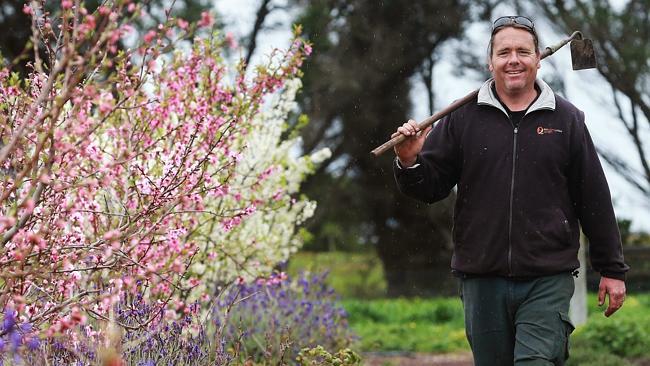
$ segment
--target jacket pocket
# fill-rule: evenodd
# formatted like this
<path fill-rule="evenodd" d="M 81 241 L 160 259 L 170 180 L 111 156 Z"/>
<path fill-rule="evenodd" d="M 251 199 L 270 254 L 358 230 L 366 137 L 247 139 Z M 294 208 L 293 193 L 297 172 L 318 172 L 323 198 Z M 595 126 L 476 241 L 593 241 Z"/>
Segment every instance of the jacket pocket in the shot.
<path fill-rule="evenodd" d="M 573 240 L 573 233 L 570 222 L 561 209 L 557 208 L 552 208 L 548 209 L 541 209 L 534 212 L 525 218 L 526 225 L 525 230 L 525 237 L 535 246 L 542 246 L 537 249 L 563 249 L 571 245 Z"/>

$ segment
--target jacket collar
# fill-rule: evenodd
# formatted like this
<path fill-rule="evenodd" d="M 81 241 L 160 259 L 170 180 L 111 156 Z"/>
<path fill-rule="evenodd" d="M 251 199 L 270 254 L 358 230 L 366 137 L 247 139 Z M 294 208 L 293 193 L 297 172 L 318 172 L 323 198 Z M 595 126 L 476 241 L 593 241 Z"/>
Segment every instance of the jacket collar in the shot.
<path fill-rule="evenodd" d="M 535 80 L 537 85 L 540 88 L 541 92 L 537 99 L 528 109 L 526 113 L 527 114 L 536 110 L 555 110 L 555 96 L 553 91 L 548 84 L 539 78 Z M 489 78 L 481 87 L 479 91 L 477 104 L 482 105 L 488 105 L 499 109 L 507 115 L 507 112 L 495 95 L 491 86 L 494 82 L 494 78 Z"/>

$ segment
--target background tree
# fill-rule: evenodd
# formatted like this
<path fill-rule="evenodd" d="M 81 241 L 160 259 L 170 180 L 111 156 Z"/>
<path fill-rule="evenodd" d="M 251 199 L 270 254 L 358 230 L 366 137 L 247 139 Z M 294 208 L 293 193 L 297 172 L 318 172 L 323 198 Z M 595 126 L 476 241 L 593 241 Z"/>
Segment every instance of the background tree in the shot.
<path fill-rule="evenodd" d="M 598 63 L 597 69 L 611 88 L 610 105 L 617 119 L 612 119 L 623 126 L 636 153 L 634 161 L 616 151 L 601 148 L 599 152 L 602 158 L 650 203 L 650 152 L 644 139 L 650 132 L 650 45 L 650 18 L 648 14 L 650 7 L 650 0 L 630 0 L 622 7 L 614 7 L 606 0 L 568 2 L 553 0 L 536 0 L 529 3 L 540 10 L 559 31 L 567 34 L 577 29 L 582 30 L 586 37 L 593 39 Z M 521 6 L 528 5 L 517 2 Z"/>
<path fill-rule="evenodd" d="M 469 15 L 469 2 L 460 0 L 430 1 L 388 1 L 380 2 L 361 0 L 340 1 L 332 0 L 319 0 L 305 3 L 297 22 L 304 25 L 305 36 L 314 43 L 315 54 L 305 63 L 305 87 L 301 102 L 303 111 L 311 117 L 304 134 L 304 151 L 309 152 L 324 146 L 330 147 L 333 153 L 306 185 L 306 193 L 318 200 L 320 206 L 310 228 L 316 238 L 311 245 L 312 249 L 368 248 L 375 247 L 383 263 L 389 287 L 389 295 L 407 295 L 437 292 L 433 279 L 437 270 L 448 274 L 451 217 L 449 200 L 429 207 L 407 198 L 397 192 L 391 170 L 392 152 L 375 159 L 368 151 L 386 140 L 398 125 L 407 119 L 412 112 L 410 92 L 419 75 L 425 79 L 442 44 L 461 34 Z"/>
<path fill-rule="evenodd" d="M 32 34 L 30 17 L 23 10 L 26 0 L 3 0 L 0 6 L 0 27 L 3 31 L 3 35 L 0 39 L 0 63 L 12 62 L 12 70 L 17 71 L 24 75 L 29 71 L 28 64 L 34 60 L 33 47 L 29 42 Z M 163 23 L 166 16 L 166 7 L 169 12 L 170 0 L 150 0 L 142 2 L 143 9 L 149 16 L 134 23 L 135 28 L 142 30 Z M 212 7 L 208 0 L 173 0 L 173 6 L 174 16 L 192 22 L 199 21 L 202 12 Z M 83 4 L 90 12 L 94 12 L 102 1 L 98 0 L 84 0 Z M 53 2 L 45 3 L 46 10 L 52 12 L 59 11 L 60 2 Z M 217 21 L 217 27 L 222 25 Z"/>
<path fill-rule="evenodd" d="M 5 0 L 0 7 L 0 27 L 3 31 L 3 37 L 0 37 L 0 62 L 8 62 L 13 60 L 17 60 L 17 69 L 24 71 L 25 63 L 25 58 L 19 59 L 18 56 L 22 54 L 31 35 L 31 20 L 28 15 L 23 12 L 22 9 L 25 2 L 22 0 Z M 32 55 L 28 52 L 25 52 L 26 55 Z"/>

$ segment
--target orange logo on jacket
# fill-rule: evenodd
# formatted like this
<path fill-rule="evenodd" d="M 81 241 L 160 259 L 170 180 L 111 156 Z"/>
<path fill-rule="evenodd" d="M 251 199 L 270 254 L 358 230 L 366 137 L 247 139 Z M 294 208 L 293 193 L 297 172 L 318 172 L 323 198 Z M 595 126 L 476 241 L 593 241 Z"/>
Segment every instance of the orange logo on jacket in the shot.
<path fill-rule="evenodd" d="M 547 128 L 545 128 L 541 126 L 540 125 L 537 129 L 537 134 L 540 135 L 558 133 L 563 133 L 563 131 L 559 129 Z"/>

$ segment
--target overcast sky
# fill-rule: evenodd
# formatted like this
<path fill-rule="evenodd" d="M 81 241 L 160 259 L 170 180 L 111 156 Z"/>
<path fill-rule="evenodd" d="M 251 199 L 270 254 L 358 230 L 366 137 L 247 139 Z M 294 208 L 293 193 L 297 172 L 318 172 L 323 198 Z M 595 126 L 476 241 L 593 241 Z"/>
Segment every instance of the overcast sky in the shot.
<path fill-rule="evenodd" d="M 587 125 L 596 145 L 617 152 L 623 156 L 629 157 L 629 162 L 638 162 L 634 148 L 611 106 L 611 94 L 609 85 L 601 78 L 596 70 L 572 71 L 569 47 L 567 46 L 550 57 L 553 68 L 547 59 L 543 61 L 539 76 L 543 78 L 551 72 L 557 72 L 564 78 L 566 87 L 566 97 L 585 113 Z M 603 166 L 609 182 L 617 217 L 631 219 L 633 223 L 633 229 L 650 231 L 650 210 L 649 203 L 603 161 Z M 452 75 L 453 59 L 443 56 L 434 71 L 434 80 L 436 97 L 435 105 L 440 108 L 467 94 L 481 85 L 481 81 L 469 78 L 458 78 Z M 256 10 L 260 0 L 214 0 L 217 10 L 227 25 L 226 31 L 231 32 L 238 38 L 247 35 L 252 27 Z M 275 47 L 287 47 L 290 34 L 290 26 L 286 12 L 281 11 L 271 13 L 267 20 L 267 24 L 277 24 L 274 29 L 263 32 L 258 39 L 258 47 L 253 63 L 263 55 L 267 54 Z M 415 83 L 411 96 L 415 102 L 412 117 L 417 120 L 422 120 L 429 116 L 424 87 L 421 83 Z M 476 24 L 467 31 L 483 51 L 488 42 L 489 26 L 485 24 Z M 554 33 L 547 24 L 537 20 L 536 27 L 540 34 L 542 46 L 555 43 L 564 37 Z M 496 14 L 510 14 L 507 9 L 497 10 Z M 614 0 L 617 5 L 622 6 L 626 0 Z M 395 121 L 397 127 L 402 121 Z M 650 141 L 650 136 L 646 136 L 646 141 Z"/>

